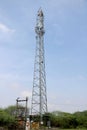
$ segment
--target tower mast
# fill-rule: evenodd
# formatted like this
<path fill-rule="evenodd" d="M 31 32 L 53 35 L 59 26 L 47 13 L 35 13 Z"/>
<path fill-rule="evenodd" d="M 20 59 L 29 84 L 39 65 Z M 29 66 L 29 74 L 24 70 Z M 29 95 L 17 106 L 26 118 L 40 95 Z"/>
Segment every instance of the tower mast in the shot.
<path fill-rule="evenodd" d="M 46 81 L 45 66 L 44 51 L 44 32 L 45 34 L 44 27 L 44 15 L 42 10 L 40 9 L 38 12 L 36 22 L 35 33 L 36 31 L 36 51 L 35 56 L 34 71 L 33 84 L 32 97 L 31 112 L 32 115 L 39 115 L 40 117 L 40 122 L 42 122 L 42 118 L 43 114 L 47 112 L 47 101 L 46 86 Z"/>

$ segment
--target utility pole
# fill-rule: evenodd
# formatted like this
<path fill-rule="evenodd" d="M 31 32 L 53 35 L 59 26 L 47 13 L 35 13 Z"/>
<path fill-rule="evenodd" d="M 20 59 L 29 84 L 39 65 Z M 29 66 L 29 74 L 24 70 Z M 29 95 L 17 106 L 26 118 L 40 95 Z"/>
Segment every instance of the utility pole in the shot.
<path fill-rule="evenodd" d="M 36 35 L 36 50 L 35 57 L 34 70 L 33 85 L 32 96 L 31 111 L 31 115 L 36 115 L 40 116 L 40 123 L 44 122 L 43 121 L 42 116 L 43 118 L 43 114 L 47 112 L 47 99 L 46 84 L 46 79 L 45 66 L 44 51 L 44 32 L 45 34 L 44 25 L 44 15 L 42 10 L 40 8 L 37 14 L 36 25 L 35 29 Z"/>

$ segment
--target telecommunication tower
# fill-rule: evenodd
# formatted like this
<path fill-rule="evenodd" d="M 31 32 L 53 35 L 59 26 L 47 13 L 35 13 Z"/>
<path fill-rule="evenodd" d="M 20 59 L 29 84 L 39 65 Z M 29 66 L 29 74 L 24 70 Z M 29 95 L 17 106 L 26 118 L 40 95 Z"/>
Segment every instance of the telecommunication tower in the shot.
<path fill-rule="evenodd" d="M 42 122 L 42 118 L 43 114 L 47 112 L 47 100 L 46 85 L 46 81 L 45 66 L 44 51 L 44 32 L 45 34 L 44 27 L 44 15 L 42 10 L 40 8 L 37 15 L 36 24 L 35 30 L 36 34 L 36 49 L 35 56 L 34 71 L 33 84 L 32 97 L 31 110 L 31 114 L 34 115 L 39 115 L 40 117 L 40 122 Z"/>

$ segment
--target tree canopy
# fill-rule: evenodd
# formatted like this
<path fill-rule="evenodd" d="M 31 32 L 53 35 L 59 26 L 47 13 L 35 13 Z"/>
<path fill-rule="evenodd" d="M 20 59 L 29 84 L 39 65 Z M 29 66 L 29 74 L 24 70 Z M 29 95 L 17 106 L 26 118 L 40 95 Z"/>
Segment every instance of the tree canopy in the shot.
<path fill-rule="evenodd" d="M 72 114 L 70 113 L 62 112 L 58 111 L 54 111 L 54 112 L 47 113 L 43 115 L 43 117 L 44 125 L 47 126 L 47 121 L 50 121 L 51 123 L 51 127 L 66 128 L 87 128 L 87 111 L 80 112 L 76 112 Z M 8 127 L 16 125 L 15 117 L 16 113 L 16 106 L 9 106 L 9 107 L 2 109 L 4 108 L 0 108 L 0 126 L 6 126 Z"/>

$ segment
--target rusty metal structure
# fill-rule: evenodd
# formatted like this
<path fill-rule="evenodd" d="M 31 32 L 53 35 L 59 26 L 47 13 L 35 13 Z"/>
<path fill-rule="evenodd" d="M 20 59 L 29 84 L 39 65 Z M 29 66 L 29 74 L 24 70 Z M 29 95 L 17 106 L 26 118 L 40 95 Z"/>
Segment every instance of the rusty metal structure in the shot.
<path fill-rule="evenodd" d="M 44 15 L 42 9 L 39 9 L 38 13 L 37 14 L 36 25 L 35 29 L 36 35 L 36 49 L 35 56 L 34 71 L 33 83 L 32 96 L 31 111 L 31 115 L 39 115 L 40 117 L 40 122 L 42 122 L 42 120 L 43 114 L 47 112 L 47 99 L 46 84 L 46 80 L 45 65 L 44 50 L 44 32 L 45 34 L 44 25 Z"/>
<path fill-rule="evenodd" d="M 28 98 L 27 97 L 24 99 L 17 98 L 16 101 L 16 120 L 20 128 L 25 130 L 26 124 L 27 119 L 29 114 L 28 111 Z"/>

